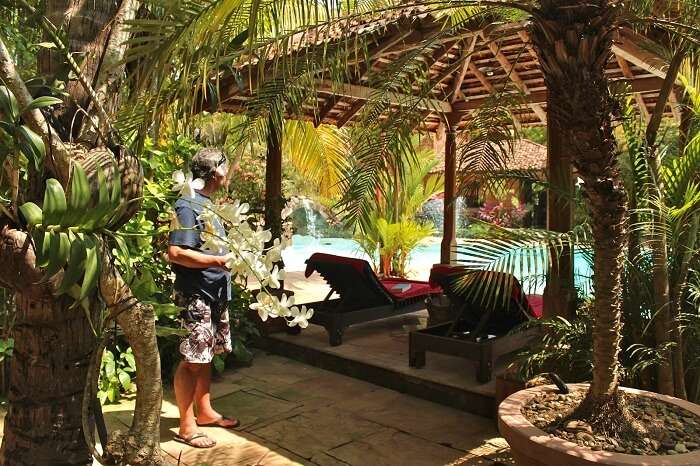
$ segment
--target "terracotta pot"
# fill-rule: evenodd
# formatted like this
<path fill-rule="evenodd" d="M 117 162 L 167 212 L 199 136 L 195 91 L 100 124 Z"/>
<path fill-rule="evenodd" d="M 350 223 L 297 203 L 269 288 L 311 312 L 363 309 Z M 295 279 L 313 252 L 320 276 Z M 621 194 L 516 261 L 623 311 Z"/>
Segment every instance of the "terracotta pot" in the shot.
<path fill-rule="evenodd" d="M 531 424 L 521 413 L 522 408 L 538 393 L 557 390 L 554 385 L 546 385 L 520 391 L 510 396 L 499 406 L 498 421 L 499 431 L 511 447 L 512 454 L 517 466 L 586 466 L 595 465 L 634 466 L 700 466 L 700 449 L 685 454 L 654 456 L 633 455 L 593 450 L 562 439 L 549 437 L 549 434 Z M 651 392 L 627 388 L 621 388 L 628 393 L 642 395 L 679 406 L 695 414 L 700 416 L 700 406 L 683 400 Z M 570 384 L 570 390 L 586 390 L 588 384 Z"/>
<path fill-rule="evenodd" d="M 509 378 L 500 375 L 496 377 L 495 386 L 496 395 L 495 393 L 496 406 L 497 406 L 508 397 L 513 394 L 526 388 L 526 384 L 523 380 Z"/>

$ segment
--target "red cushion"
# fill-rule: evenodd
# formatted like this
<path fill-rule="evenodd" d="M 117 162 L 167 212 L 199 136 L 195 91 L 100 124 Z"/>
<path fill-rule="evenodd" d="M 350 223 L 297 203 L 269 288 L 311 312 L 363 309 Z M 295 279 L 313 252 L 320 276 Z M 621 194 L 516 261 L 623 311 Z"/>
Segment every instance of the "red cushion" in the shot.
<path fill-rule="evenodd" d="M 442 264 L 435 264 L 431 269 L 429 280 L 430 284 L 434 286 L 438 286 L 440 282 L 446 277 L 453 274 L 466 270 L 465 266 L 461 266 Z"/>
<path fill-rule="evenodd" d="M 397 299 L 406 299 L 421 296 L 426 296 L 432 294 L 438 294 L 442 293 L 442 289 L 438 286 L 433 286 L 429 283 L 425 282 L 393 278 L 388 278 L 379 280 L 384 287 L 388 293 Z M 410 285 L 410 287 L 404 290 L 395 288 L 397 285 L 401 285 L 406 284 Z"/>
<path fill-rule="evenodd" d="M 537 319 L 541 318 L 543 314 L 543 295 L 527 295 L 527 300 L 529 304 L 530 308 L 530 314 Z"/>

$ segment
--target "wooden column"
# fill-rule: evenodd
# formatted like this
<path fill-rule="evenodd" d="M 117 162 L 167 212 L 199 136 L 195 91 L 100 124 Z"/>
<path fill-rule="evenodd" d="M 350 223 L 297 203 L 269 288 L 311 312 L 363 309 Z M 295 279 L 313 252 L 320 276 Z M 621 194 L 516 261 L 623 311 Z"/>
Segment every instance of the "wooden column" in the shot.
<path fill-rule="evenodd" d="M 282 169 L 281 122 L 275 125 L 270 120 L 267 141 L 266 171 L 265 176 L 265 228 L 271 231 L 273 240 L 276 238 L 281 238 L 282 230 L 282 211 L 283 207 L 282 184 Z M 284 264 L 281 260 L 278 266 L 284 268 Z"/>
<path fill-rule="evenodd" d="M 570 152 L 557 123 L 555 115 L 549 114 L 547 120 L 547 149 L 548 157 L 547 161 L 549 181 L 551 187 L 547 194 L 547 228 L 552 231 L 567 232 L 571 230 L 573 225 L 573 206 L 571 202 L 574 191 L 574 181 L 572 164 Z M 575 311 L 576 292 L 574 288 L 573 271 L 573 256 L 570 248 L 566 247 L 561 251 L 552 251 L 550 255 L 551 267 L 547 280 L 544 296 L 544 312 L 546 317 L 561 316 L 568 318 L 572 316 Z M 548 102 L 548 109 L 555 108 L 552 102 Z"/>
<path fill-rule="evenodd" d="M 444 196 L 444 214 L 443 237 L 441 245 L 441 263 L 446 264 L 452 263 L 456 258 L 455 247 L 456 249 L 456 125 L 447 123 L 444 128 L 445 134 L 445 149 Z"/>

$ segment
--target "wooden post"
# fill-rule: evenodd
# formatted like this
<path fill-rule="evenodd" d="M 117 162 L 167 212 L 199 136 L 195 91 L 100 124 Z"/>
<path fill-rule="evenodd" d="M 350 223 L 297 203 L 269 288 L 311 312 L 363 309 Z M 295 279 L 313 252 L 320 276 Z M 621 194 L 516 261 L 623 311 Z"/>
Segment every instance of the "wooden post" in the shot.
<path fill-rule="evenodd" d="M 273 239 L 282 237 L 282 211 L 283 207 L 282 186 L 282 170 L 281 123 L 275 124 L 270 118 L 267 140 L 267 148 L 265 182 L 265 228 L 271 231 Z M 282 260 L 278 265 L 280 268 L 284 268 L 284 264 Z"/>
<path fill-rule="evenodd" d="M 443 237 L 441 245 L 441 263 L 446 264 L 452 263 L 456 258 L 456 149 L 456 125 L 449 123 L 445 125 L 445 154 L 444 193 L 444 214 Z"/>
<path fill-rule="evenodd" d="M 547 162 L 549 181 L 551 187 L 547 194 L 547 229 L 559 232 L 567 232 L 571 230 L 573 225 L 573 213 L 571 200 L 574 192 L 574 181 L 571 157 L 569 151 L 556 121 L 556 115 L 550 114 L 547 119 Z M 544 296 L 544 317 L 562 316 L 567 318 L 572 317 L 575 310 L 576 291 L 574 287 L 573 272 L 573 257 L 571 248 L 565 246 L 562 251 L 552 251 L 550 255 L 551 267 L 547 280 Z M 555 108 L 548 101 L 547 108 Z"/>

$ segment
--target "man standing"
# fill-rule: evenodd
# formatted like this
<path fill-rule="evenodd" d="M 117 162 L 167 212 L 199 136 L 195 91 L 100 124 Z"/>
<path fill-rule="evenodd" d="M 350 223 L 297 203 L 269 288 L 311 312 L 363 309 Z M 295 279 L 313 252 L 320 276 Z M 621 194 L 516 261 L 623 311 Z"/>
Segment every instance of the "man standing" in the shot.
<path fill-rule="evenodd" d="M 217 149 L 205 148 L 198 151 L 191 162 L 192 177 L 204 180 L 203 187 L 180 199 L 174 205 L 177 226 L 172 229 L 169 238 L 168 257 L 175 275 L 175 304 L 182 308 L 180 316 L 183 327 L 189 332 L 182 340 L 179 347 L 182 359 L 177 368 L 174 380 L 174 389 L 180 416 L 179 431 L 174 440 L 198 448 L 211 448 L 217 443 L 197 429 L 202 426 L 237 427 L 240 421 L 225 417 L 214 410 L 210 401 L 211 364 L 214 355 L 230 352 L 232 348 L 228 314 L 228 303 L 231 298 L 231 276 L 225 265 L 231 254 L 227 251 L 212 251 L 203 249 L 202 231 L 225 237 L 226 233 L 218 220 L 206 221 L 199 218 L 201 213 L 206 212 L 211 203 L 209 196 L 226 185 L 227 161 L 223 153 Z"/>

